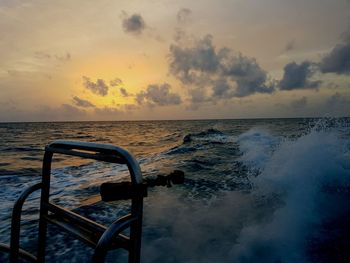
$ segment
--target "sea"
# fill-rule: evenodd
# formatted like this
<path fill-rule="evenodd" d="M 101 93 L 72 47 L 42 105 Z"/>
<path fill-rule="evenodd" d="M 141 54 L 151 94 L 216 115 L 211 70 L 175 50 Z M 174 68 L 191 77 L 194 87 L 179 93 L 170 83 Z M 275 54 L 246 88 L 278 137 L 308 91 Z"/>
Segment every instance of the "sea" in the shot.
<path fill-rule="evenodd" d="M 11 212 L 15 201 L 26 188 L 40 181 L 41 168 L 45 145 L 59 139 L 112 144 L 125 148 L 135 156 L 140 165 L 144 178 L 166 175 L 175 170 L 182 170 L 185 175 L 184 185 L 150 187 L 144 205 L 141 262 L 151 263 L 264 262 L 350 262 L 350 118 L 297 118 L 289 119 L 190 120 L 165 121 L 85 122 L 5 123 L 0 123 L 0 242 L 9 243 L 10 239 Z M 51 189 L 51 198 L 54 202 L 102 224 L 108 225 L 129 211 L 129 201 L 104 202 L 100 200 L 99 189 L 102 182 L 119 182 L 129 180 L 128 169 L 121 165 L 56 155 L 53 162 Z M 90 262 L 93 250 L 78 240 L 53 226 L 49 226 L 45 262 Z M 21 227 L 21 247 L 35 254 L 37 243 L 39 191 L 29 197 L 23 208 Z M 127 262 L 127 253 L 121 249 L 108 253 L 107 262 Z M 0 252 L 0 262 L 8 262 L 7 253 Z"/>

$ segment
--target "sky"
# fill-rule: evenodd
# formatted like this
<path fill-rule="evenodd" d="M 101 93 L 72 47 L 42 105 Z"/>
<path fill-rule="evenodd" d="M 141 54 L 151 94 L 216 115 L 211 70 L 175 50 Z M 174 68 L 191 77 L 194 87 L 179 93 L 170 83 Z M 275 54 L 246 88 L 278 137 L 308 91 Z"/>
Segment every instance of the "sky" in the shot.
<path fill-rule="evenodd" d="M 168 119 L 265 118 L 350 116 L 350 0 L 226 0 L 171 1 L 101 0 L 50 1 L 44 0 L 0 0 L 0 122 L 25 121 L 149 120 Z"/>

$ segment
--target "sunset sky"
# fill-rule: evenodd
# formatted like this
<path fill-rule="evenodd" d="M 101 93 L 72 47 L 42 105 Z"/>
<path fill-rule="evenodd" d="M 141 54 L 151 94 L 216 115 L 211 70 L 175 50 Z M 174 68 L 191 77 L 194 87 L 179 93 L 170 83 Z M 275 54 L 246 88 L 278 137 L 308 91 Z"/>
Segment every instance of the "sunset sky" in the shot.
<path fill-rule="evenodd" d="M 0 0 L 0 121 L 130 120 L 288 117 L 339 116 L 350 116 L 350 0 L 259 0 L 153 1 L 116 0 L 36 1 Z"/>

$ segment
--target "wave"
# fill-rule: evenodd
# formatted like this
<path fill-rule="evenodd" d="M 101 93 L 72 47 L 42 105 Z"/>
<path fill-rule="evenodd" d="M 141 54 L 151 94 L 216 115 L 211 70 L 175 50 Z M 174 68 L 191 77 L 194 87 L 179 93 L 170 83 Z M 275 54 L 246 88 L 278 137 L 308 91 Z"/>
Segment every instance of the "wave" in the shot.
<path fill-rule="evenodd" d="M 44 149 L 36 147 L 30 146 L 24 146 L 22 147 L 6 147 L 1 149 L 2 151 L 7 152 L 43 152 Z"/>
<path fill-rule="evenodd" d="M 229 137 L 222 132 L 213 128 L 209 128 L 211 129 L 197 133 L 190 133 L 184 136 L 183 140 L 183 144 L 187 144 L 193 142 L 206 142 L 222 144 L 226 142 L 227 142 L 228 138 Z"/>
<path fill-rule="evenodd" d="M 198 150 L 204 150 L 206 147 L 216 145 L 223 145 L 229 142 L 233 142 L 232 137 L 214 128 L 212 128 L 196 133 L 189 133 L 184 136 L 181 144 L 173 147 L 164 153 L 170 155 L 185 154 L 197 151 Z"/>
<path fill-rule="evenodd" d="M 348 238 L 350 231 L 350 208 L 347 201 L 350 196 L 350 156 L 349 137 L 344 137 L 344 127 L 335 127 L 326 123 L 321 122 L 306 134 L 294 140 L 277 138 L 265 131 L 251 130 L 240 136 L 239 143 L 243 153 L 239 160 L 251 169 L 259 172 L 259 176 L 252 178 L 256 194 L 263 196 L 275 193 L 283 204 L 273 214 L 272 219 L 264 223 L 246 226 L 241 232 L 236 245 L 232 248 L 231 255 L 241 262 L 320 262 L 332 259 L 349 261 L 350 255 L 347 249 L 340 250 L 339 248 L 348 247 Z"/>
<path fill-rule="evenodd" d="M 218 174 L 218 180 L 187 178 L 184 185 L 177 193 L 153 192 L 145 206 L 145 216 L 147 220 L 144 230 L 143 257 L 145 262 L 171 262 L 194 262 L 350 262 L 349 244 L 350 228 L 350 209 L 348 202 L 350 195 L 350 146 L 349 129 L 343 126 L 324 129 L 319 125 L 313 126 L 309 131 L 291 138 L 276 136 L 267 129 L 255 128 L 241 134 L 236 140 L 241 153 L 232 163 L 240 163 L 250 174 L 250 184 L 239 185 L 244 181 L 237 180 L 227 187 L 227 192 L 222 192 L 223 188 Z M 206 194 L 210 196 L 206 199 L 202 196 Z M 196 197 L 201 193 L 200 199 Z"/>

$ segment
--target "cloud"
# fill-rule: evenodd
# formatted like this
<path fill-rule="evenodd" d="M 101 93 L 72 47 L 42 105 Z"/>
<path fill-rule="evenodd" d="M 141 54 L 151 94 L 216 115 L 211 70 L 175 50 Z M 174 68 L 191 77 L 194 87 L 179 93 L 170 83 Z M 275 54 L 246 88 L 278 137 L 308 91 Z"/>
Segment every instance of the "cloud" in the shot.
<path fill-rule="evenodd" d="M 239 97 L 243 97 L 248 96 L 255 93 L 271 93 L 275 90 L 274 83 L 268 81 L 267 73 L 259 66 L 255 59 L 244 56 L 240 53 L 234 54 L 232 50 L 226 49 L 221 49 L 221 61 L 220 65 L 222 73 L 222 75 L 236 82 L 237 88 L 234 96 Z"/>
<path fill-rule="evenodd" d="M 120 88 L 120 92 L 123 97 L 127 97 L 131 95 L 132 94 L 129 94 L 125 88 Z"/>
<path fill-rule="evenodd" d="M 142 91 L 136 95 L 136 100 L 139 105 L 146 104 L 149 106 L 159 106 L 178 105 L 182 103 L 181 97 L 177 94 L 170 91 L 171 87 L 168 83 L 165 83 L 160 85 L 156 84 L 150 85 L 147 87 L 146 91 Z"/>
<path fill-rule="evenodd" d="M 295 100 L 290 103 L 290 106 L 295 109 L 298 110 L 302 109 L 306 107 L 308 101 L 306 97 L 304 95 L 302 98 Z"/>
<path fill-rule="evenodd" d="M 103 79 L 97 79 L 96 83 L 91 81 L 89 77 L 83 76 L 83 84 L 86 89 L 88 89 L 94 93 L 98 95 L 105 96 L 108 94 L 109 87 L 106 85 Z"/>
<path fill-rule="evenodd" d="M 342 43 L 337 44 L 329 53 L 324 56 L 319 65 L 320 69 L 322 73 L 330 73 L 350 75 L 350 37 L 348 32 L 348 36 L 344 36 Z"/>
<path fill-rule="evenodd" d="M 261 68 L 254 58 L 250 58 L 245 56 L 240 53 L 228 48 L 222 48 L 217 50 L 213 44 L 211 35 L 207 35 L 203 38 L 195 41 L 189 45 L 186 45 L 185 35 L 181 32 L 176 37 L 176 43 L 170 46 L 170 58 L 169 69 L 170 73 L 182 82 L 185 86 L 193 86 L 189 89 L 205 89 L 210 91 L 215 99 L 226 99 L 234 97 L 243 97 L 251 95 L 255 93 L 272 93 L 275 89 L 274 83 L 268 79 L 267 73 Z M 208 101 L 208 98 L 200 98 L 204 101 Z M 196 100 L 192 95 L 192 101 Z"/>
<path fill-rule="evenodd" d="M 109 117 L 115 117 L 123 113 L 120 109 L 111 107 L 104 107 L 102 108 L 95 108 L 95 113 L 100 116 Z"/>
<path fill-rule="evenodd" d="M 170 46 L 170 72 L 176 77 L 184 84 L 192 84 L 201 82 L 200 80 L 204 78 L 208 73 L 213 74 L 217 72 L 219 64 L 219 60 L 214 47 L 212 43 L 212 36 L 208 35 L 196 42 L 194 46 L 190 47 L 184 47 L 174 44 Z"/>
<path fill-rule="evenodd" d="M 131 33 L 135 35 L 140 35 L 142 32 L 146 27 L 144 20 L 140 14 L 134 14 L 130 16 L 123 18 L 122 23 L 123 28 L 125 33 Z"/>
<path fill-rule="evenodd" d="M 67 62 L 71 60 L 71 54 L 68 52 L 62 55 L 56 54 L 52 54 L 42 51 L 37 51 L 34 53 L 34 57 L 37 59 L 42 60 L 49 60 L 54 59 L 61 62 Z"/>
<path fill-rule="evenodd" d="M 123 81 L 119 78 L 116 78 L 110 81 L 110 86 L 115 87 L 122 85 L 123 85 Z"/>
<path fill-rule="evenodd" d="M 222 78 L 224 79 L 219 79 L 213 83 L 213 96 L 219 98 L 230 98 L 234 96 L 234 93 L 233 93 L 231 88 L 226 79 Z"/>
<path fill-rule="evenodd" d="M 73 102 L 76 106 L 85 108 L 88 107 L 94 107 L 96 106 L 87 100 L 82 99 L 76 96 L 73 97 Z"/>
<path fill-rule="evenodd" d="M 314 89 L 319 87 L 321 83 L 321 81 L 310 81 L 309 78 L 314 74 L 314 70 L 312 68 L 313 64 L 311 62 L 305 61 L 299 64 L 292 62 L 288 64 L 284 67 L 284 74 L 282 79 L 279 83 L 280 90 L 308 89 Z"/>
<path fill-rule="evenodd" d="M 177 14 L 177 19 L 178 23 L 182 24 L 186 24 L 190 22 L 191 21 L 192 11 L 190 9 L 186 8 L 183 8 L 179 10 Z"/>

